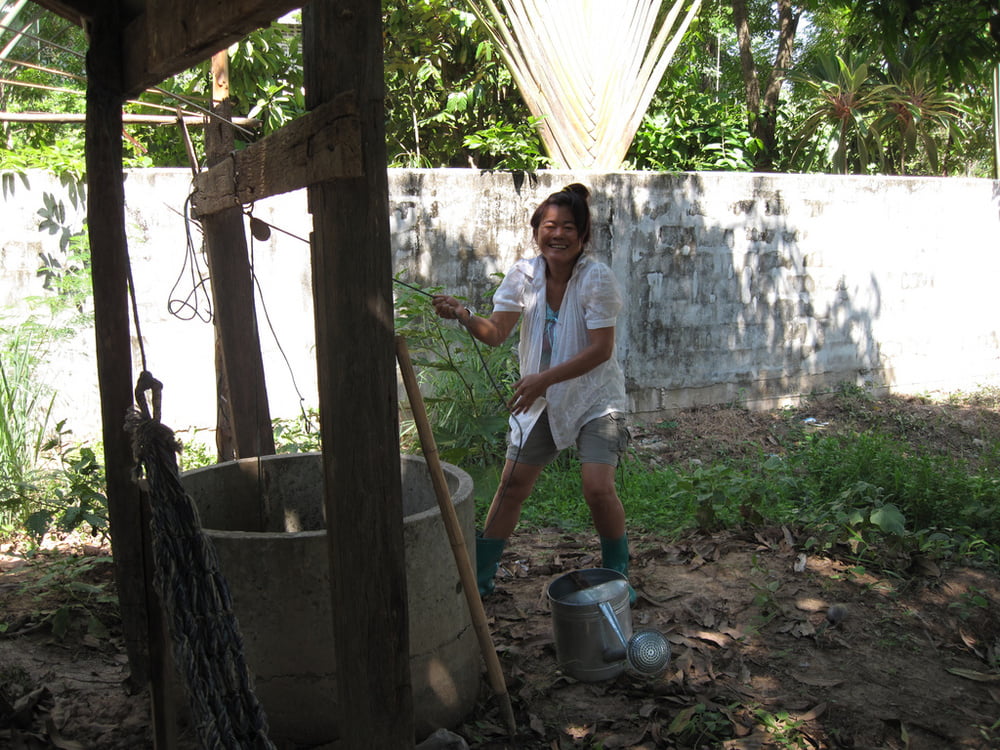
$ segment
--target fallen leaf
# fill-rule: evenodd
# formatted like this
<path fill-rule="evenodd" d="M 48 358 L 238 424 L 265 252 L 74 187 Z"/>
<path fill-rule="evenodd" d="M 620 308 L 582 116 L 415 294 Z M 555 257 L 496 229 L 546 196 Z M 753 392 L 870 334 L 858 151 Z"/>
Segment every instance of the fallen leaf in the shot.
<path fill-rule="evenodd" d="M 538 717 L 532 714 L 529 714 L 529 725 L 531 729 L 539 735 L 544 737 L 546 733 L 546 728 L 544 722 Z"/>
<path fill-rule="evenodd" d="M 764 747 L 770 745 L 773 738 L 767 733 L 757 732 L 747 737 L 725 741 L 719 746 L 724 750 L 759 750 Z"/>
<path fill-rule="evenodd" d="M 710 642 L 716 645 L 724 648 L 730 645 L 731 641 L 730 637 L 722 633 L 708 630 L 685 630 L 680 633 L 686 637 Z"/>
<path fill-rule="evenodd" d="M 798 721 L 805 722 L 812 721 L 824 714 L 827 708 L 827 703 L 820 703 L 806 713 L 797 715 L 794 718 Z"/>
<path fill-rule="evenodd" d="M 979 682 L 1000 682 L 1000 674 L 996 673 L 985 673 L 963 668 L 949 668 L 945 670 L 952 674 L 971 680 Z"/>
<path fill-rule="evenodd" d="M 795 680 L 804 684 L 816 687 L 833 687 L 842 684 L 845 680 L 840 678 L 826 677 L 819 675 L 815 675 L 809 674 L 792 672 L 791 675 Z"/>
<path fill-rule="evenodd" d="M 960 637 L 963 642 L 974 654 L 980 658 L 983 658 L 983 653 L 977 648 L 977 641 L 974 637 L 963 630 L 959 629 L 959 633 Z"/>

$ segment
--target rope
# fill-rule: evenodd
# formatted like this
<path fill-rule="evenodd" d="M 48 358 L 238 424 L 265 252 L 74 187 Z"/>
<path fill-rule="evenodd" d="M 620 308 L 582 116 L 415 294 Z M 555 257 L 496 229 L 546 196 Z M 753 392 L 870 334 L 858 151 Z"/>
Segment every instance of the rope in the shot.
<path fill-rule="evenodd" d="M 195 729 L 205 750 L 275 750 L 267 736 L 267 717 L 254 693 L 228 585 L 220 569 L 216 551 L 202 530 L 196 507 L 180 482 L 176 454 L 181 448 L 172 431 L 159 422 L 161 384 L 144 370 L 136 386 L 137 407 L 126 416 L 125 428 L 131 437 L 137 475 L 145 475 L 149 490 L 151 511 L 150 529 L 154 568 L 153 582 L 163 605 L 178 670 L 184 676 Z M 153 414 L 146 403 L 145 391 L 152 391 Z"/>

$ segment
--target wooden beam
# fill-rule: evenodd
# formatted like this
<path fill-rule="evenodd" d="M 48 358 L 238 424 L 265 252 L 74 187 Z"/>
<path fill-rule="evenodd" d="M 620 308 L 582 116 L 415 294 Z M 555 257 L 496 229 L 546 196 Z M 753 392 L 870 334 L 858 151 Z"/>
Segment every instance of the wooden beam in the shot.
<path fill-rule="evenodd" d="M 360 177 L 362 173 L 361 125 L 355 92 L 348 91 L 322 104 L 258 142 L 246 147 L 195 178 L 195 189 L 192 199 L 192 213 L 201 217 L 268 197 L 322 182 L 345 177 Z"/>
<path fill-rule="evenodd" d="M 306 105 L 312 110 L 348 91 L 356 92 L 361 130 L 362 175 L 316 183 L 307 190 L 313 221 L 311 244 L 325 503 L 337 675 L 337 710 L 339 738 L 345 748 L 413 749 L 413 708 L 409 664 L 409 633 L 398 429 L 398 418 L 385 124 L 381 13 L 380 0 L 315 0 L 303 10 L 303 38 Z"/>
<path fill-rule="evenodd" d="M 266 26 L 286 13 L 303 5 L 303 0 L 230 0 L 226 2 L 206 2 L 202 0 L 149 0 L 145 12 L 131 22 L 125 32 L 124 88 L 127 95 L 133 95 L 172 76 L 195 66 L 257 29 Z"/>

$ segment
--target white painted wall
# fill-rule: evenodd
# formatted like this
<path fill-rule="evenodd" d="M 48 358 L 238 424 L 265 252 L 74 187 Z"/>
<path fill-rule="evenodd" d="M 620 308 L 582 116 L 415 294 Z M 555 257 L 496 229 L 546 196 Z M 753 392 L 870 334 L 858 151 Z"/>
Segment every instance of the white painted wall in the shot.
<path fill-rule="evenodd" d="M 968 389 L 996 381 L 1000 372 L 995 283 L 1000 276 L 1000 183 L 986 180 L 704 173 L 697 174 L 545 172 L 530 177 L 468 170 L 390 170 L 391 225 L 395 268 L 420 286 L 438 285 L 469 297 L 485 312 L 490 305 L 480 298 L 519 255 L 532 255 L 528 217 L 542 197 L 574 180 L 591 186 L 595 225 L 591 251 L 613 266 L 625 293 L 627 308 L 620 322 L 618 346 L 636 419 L 657 419 L 679 407 L 739 400 L 753 407 L 768 407 L 843 382 L 867 382 L 905 392 Z M 145 170 L 129 173 L 126 184 L 127 226 L 147 366 L 164 384 L 164 421 L 176 429 L 214 427 L 215 405 L 213 337 L 210 323 L 173 317 L 167 307 L 193 290 L 191 258 L 199 255 L 202 235 L 192 224 L 193 256 L 188 254 L 183 208 L 191 183 L 187 170 Z M 251 248 L 264 303 L 258 314 L 271 414 L 293 417 L 301 403 L 316 405 L 316 386 L 309 250 L 304 242 L 276 229 L 266 242 L 254 241 Z M 38 231 L 43 192 L 65 195 L 60 185 L 44 174 L 30 174 L 30 189 L 18 182 L 0 205 L 5 234 L 0 252 L 0 301 L 13 319 L 27 314 L 26 296 L 42 294 L 37 256 L 58 246 L 57 238 Z M 96 434 L 100 423 L 92 330 L 54 351 L 44 375 L 60 393 L 56 412 L 79 435 Z M 250 209 L 256 216 L 302 239 L 311 229 L 303 191 L 262 201 Z M 81 213 L 70 211 L 69 221 L 82 221 Z"/>

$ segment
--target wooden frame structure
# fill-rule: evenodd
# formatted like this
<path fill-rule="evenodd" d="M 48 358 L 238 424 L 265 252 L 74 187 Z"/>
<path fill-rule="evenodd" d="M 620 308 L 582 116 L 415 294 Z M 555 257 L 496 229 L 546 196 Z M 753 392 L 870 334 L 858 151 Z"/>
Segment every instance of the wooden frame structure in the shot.
<path fill-rule="evenodd" d="M 399 465 L 381 43 L 380 0 L 314 0 L 302 9 L 307 116 L 231 158 L 223 158 L 199 178 L 195 209 L 202 219 L 218 225 L 218 237 L 235 230 L 233 220 L 218 219 L 247 201 L 307 186 L 314 227 L 311 239 L 320 413 L 335 636 L 340 742 L 343 747 L 411 748 L 413 743 L 400 472 L 385 470 Z M 33 0 L 40 5 L 87 28 L 90 40 L 87 62 L 86 157 L 98 368 L 112 532 L 123 620 L 133 676 L 151 682 L 156 748 L 170 748 L 173 742 L 160 616 L 152 589 L 140 491 L 131 478 L 132 458 L 122 423 L 133 402 L 132 342 L 128 298 L 128 251 L 125 231 L 121 133 L 123 100 L 198 63 L 303 3 L 299 0 Z M 230 321 L 239 334 L 239 312 Z M 256 397 L 232 393 L 233 400 Z M 169 406 L 169 382 L 164 397 Z"/>

